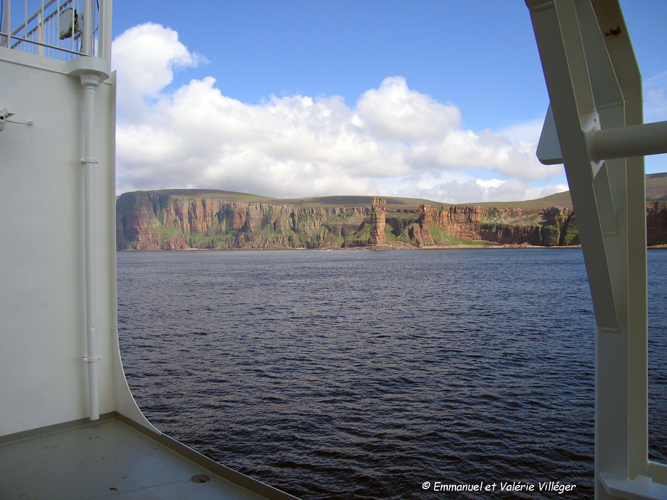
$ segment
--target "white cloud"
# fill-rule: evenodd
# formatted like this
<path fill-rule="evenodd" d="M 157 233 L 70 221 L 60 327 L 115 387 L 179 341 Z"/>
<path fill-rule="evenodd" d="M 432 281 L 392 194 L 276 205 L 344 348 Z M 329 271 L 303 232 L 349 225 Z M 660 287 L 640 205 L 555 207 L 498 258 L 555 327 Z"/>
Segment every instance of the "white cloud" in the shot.
<path fill-rule="evenodd" d="M 504 128 L 499 131 L 498 134 L 512 141 L 520 141 L 531 142 L 537 144 L 539 141 L 544 121 L 544 117 L 537 119 L 514 124 Z M 546 115 L 546 109 L 545 111 L 545 117 Z"/>
<path fill-rule="evenodd" d="M 540 187 L 534 187 L 529 183 L 516 179 L 503 180 L 499 179 L 490 179 L 484 180 L 465 174 L 454 174 L 442 172 L 438 174 L 429 173 L 425 175 L 408 177 L 383 183 L 378 194 L 389 196 L 399 196 L 419 198 L 437 201 L 445 201 L 449 203 L 469 203 L 499 201 L 518 201 L 530 199 L 536 199 L 568 190 L 567 184 L 556 183 Z"/>
<path fill-rule="evenodd" d="M 314 99 L 306 96 L 272 97 L 262 104 L 250 105 L 222 95 L 212 77 L 192 81 L 171 92 L 164 91 L 173 80 L 174 69 L 200 64 L 205 59 L 190 52 L 178 39 L 176 31 L 154 24 L 145 24 L 128 30 L 114 40 L 114 60 L 119 72 L 118 89 L 117 169 L 119 191 L 176 187 L 222 189 L 282 197 L 294 197 L 333 194 L 371 194 L 390 191 L 397 196 L 423 195 L 439 201 L 482 201 L 490 196 L 519 199 L 554 188 L 531 188 L 530 181 L 548 181 L 563 173 L 560 166 L 543 166 L 536 160 L 533 134 L 516 128 L 495 133 L 488 130 L 478 134 L 461 128 L 461 112 L 454 104 L 443 104 L 409 87 L 402 76 L 387 77 L 378 88 L 366 91 L 352 109 L 338 96 Z M 478 183 L 467 171 L 481 170 L 506 178 Z"/>
<path fill-rule="evenodd" d="M 505 184 L 507 181 L 496 179 L 484 180 L 480 179 L 476 179 L 475 183 L 483 189 L 496 188 L 497 188 Z"/>
<path fill-rule="evenodd" d="M 189 52 L 186 46 L 179 42 L 177 32 L 169 28 L 165 28 L 158 24 L 146 23 L 129 29 L 116 38 L 113 42 L 113 63 L 114 69 L 118 70 L 118 85 L 122 92 L 118 92 L 118 107 L 127 113 L 139 109 L 144 112 L 143 100 L 145 97 L 154 98 L 158 97 L 161 90 L 173 81 L 173 71 L 180 68 L 193 67 L 207 60 L 202 56 Z"/>
<path fill-rule="evenodd" d="M 387 78 L 383 81 L 378 89 L 372 89 L 365 92 L 357 103 L 358 115 L 371 133 L 376 137 L 401 141 L 410 140 L 418 141 L 440 136 L 444 133 L 455 130 L 459 126 L 461 119 L 461 113 L 455 105 L 444 105 L 423 94 L 408 88 L 405 78 L 395 76 Z"/>

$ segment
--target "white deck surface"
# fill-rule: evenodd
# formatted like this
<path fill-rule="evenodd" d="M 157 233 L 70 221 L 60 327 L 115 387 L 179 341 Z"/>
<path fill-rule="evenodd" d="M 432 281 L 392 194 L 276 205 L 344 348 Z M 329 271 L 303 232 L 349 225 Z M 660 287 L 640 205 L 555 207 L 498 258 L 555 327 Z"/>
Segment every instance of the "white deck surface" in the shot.
<path fill-rule="evenodd" d="M 0 499 L 49 500 L 69 500 L 111 498 L 127 500 L 162 499 L 229 499 L 256 500 L 262 497 L 217 476 L 116 419 L 110 419 L 87 425 L 7 443 L 0 445 Z M 211 481 L 196 484 L 190 480 L 191 476 L 206 473 Z"/>

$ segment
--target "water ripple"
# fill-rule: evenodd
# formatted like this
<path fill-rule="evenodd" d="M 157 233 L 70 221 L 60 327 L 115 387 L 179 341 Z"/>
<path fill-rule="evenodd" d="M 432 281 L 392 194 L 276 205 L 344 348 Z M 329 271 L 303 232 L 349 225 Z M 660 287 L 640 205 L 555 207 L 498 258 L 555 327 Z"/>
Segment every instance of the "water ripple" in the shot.
<path fill-rule="evenodd" d="M 224 464 L 305 499 L 365 499 L 442 498 L 444 494 L 422 490 L 422 482 L 470 483 L 559 481 L 578 485 L 569 498 L 592 498 L 594 374 L 593 314 L 580 250 L 542 250 L 341 252 L 142 252 L 118 254 L 118 303 L 121 349 L 128 382 L 141 408 L 158 428 Z M 650 274 L 651 457 L 667 460 L 667 370 L 664 365 L 667 313 L 661 306 L 667 298 L 667 252 L 649 252 L 649 264 L 661 270 Z M 521 492 L 514 498 L 535 498 Z M 477 498 L 467 492 L 458 498 Z"/>

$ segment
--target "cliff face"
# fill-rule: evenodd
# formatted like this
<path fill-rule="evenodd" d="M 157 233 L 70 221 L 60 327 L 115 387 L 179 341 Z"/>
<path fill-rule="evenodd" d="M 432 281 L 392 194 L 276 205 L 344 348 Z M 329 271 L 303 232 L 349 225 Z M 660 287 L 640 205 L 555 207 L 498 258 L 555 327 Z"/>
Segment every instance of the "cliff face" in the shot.
<path fill-rule="evenodd" d="M 193 199 L 148 192 L 135 192 L 122 194 L 117 201 L 117 249 L 122 250 L 130 249 L 143 250 L 205 249 L 258 248 L 314 248 L 351 245 L 355 246 L 354 236 L 363 224 L 370 211 L 369 207 L 347 208 L 304 208 L 264 203 L 235 203 L 219 199 Z"/>
<path fill-rule="evenodd" d="M 654 245 L 667 245 L 667 201 L 648 201 L 646 210 L 647 222 L 647 241 L 649 246 Z"/>
<path fill-rule="evenodd" d="M 417 210 L 397 210 L 387 213 L 385 199 L 373 198 L 372 207 L 299 207 L 286 204 L 264 202 L 248 203 L 234 202 L 218 197 L 199 197 L 183 192 L 175 195 L 162 192 L 133 192 L 124 194 L 117 199 L 117 250 L 243 249 L 322 248 L 362 247 L 387 244 L 397 247 L 422 247 L 438 245 L 479 244 L 497 244 L 551 246 L 567 246 L 580 244 L 574 212 L 569 208 L 528 209 L 514 208 L 490 208 L 475 206 L 444 206 L 423 205 Z M 649 245 L 667 244 L 667 201 L 652 201 L 647 203 L 646 213 Z"/>
<path fill-rule="evenodd" d="M 419 219 L 408 229 L 410 238 L 419 246 L 425 246 L 443 244 L 456 244 L 457 240 L 487 242 L 506 244 L 545 246 L 566 246 L 579 244 L 578 234 L 572 209 L 552 207 L 548 209 L 492 208 L 485 208 L 477 206 L 455 206 L 445 207 L 425 205 L 420 208 Z"/>

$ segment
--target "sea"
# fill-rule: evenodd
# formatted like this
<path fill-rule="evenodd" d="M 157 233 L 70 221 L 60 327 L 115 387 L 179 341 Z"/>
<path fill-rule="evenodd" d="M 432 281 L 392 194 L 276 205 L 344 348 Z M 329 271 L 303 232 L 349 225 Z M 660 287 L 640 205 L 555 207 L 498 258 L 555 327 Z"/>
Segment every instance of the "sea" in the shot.
<path fill-rule="evenodd" d="M 450 250 L 415 250 L 118 252 L 117 257 L 119 334 L 122 359 L 130 388 L 140 408 L 157 428 L 218 462 L 305 500 L 468 498 L 592 498 L 594 431 L 594 314 L 581 249 L 454 249 Z M 649 250 L 649 331 L 650 457 L 667 462 L 667 250 Z M 564 491 L 544 490 L 550 481 Z"/>

